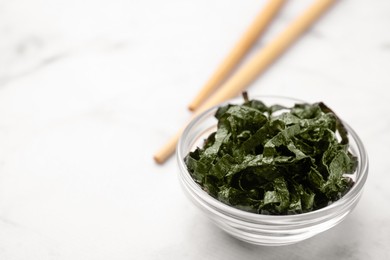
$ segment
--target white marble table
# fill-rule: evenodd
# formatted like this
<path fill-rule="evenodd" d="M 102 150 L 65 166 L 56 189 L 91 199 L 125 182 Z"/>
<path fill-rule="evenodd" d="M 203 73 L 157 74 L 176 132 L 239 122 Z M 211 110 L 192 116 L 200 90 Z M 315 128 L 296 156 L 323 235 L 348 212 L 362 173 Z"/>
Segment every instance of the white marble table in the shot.
<path fill-rule="evenodd" d="M 218 229 L 196 210 L 183 194 L 178 182 L 176 162 L 172 159 L 160 167 L 153 162 L 151 154 L 190 117 L 185 107 L 266 1 L 211 1 L 53 0 L 1 0 L 0 8 L 0 260 L 37 259 L 318 259 L 390 259 L 390 168 L 387 157 L 390 145 L 390 110 L 389 106 L 390 64 L 390 1 L 342 0 L 260 78 L 249 89 L 250 93 L 291 96 L 310 101 L 324 101 L 356 130 L 365 143 L 370 159 L 370 173 L 362 199 L 351 215 L 340 225 L 322 234 L 295 245 L 275 248 L 253 246 L 235 240 Z M 273 37 L 311 1 L 289 1 L 256 49 Z"/>

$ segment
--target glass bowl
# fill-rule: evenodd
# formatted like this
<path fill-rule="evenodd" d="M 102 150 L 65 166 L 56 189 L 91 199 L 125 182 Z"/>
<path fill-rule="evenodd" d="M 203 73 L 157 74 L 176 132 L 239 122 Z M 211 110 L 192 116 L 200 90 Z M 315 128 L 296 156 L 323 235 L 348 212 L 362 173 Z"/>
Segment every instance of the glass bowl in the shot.
<path fill-rule="evenodd" d="M 295 243 L 309 238 L 331 228 L 344 220 L 357 204 L 362 194 L 363 188 L 367 178 L 368 172 L 368 157 L 362 142 L 356 133 L 349 125 L 344 122 L 346 128 L 349 134 L 351 152 L 358 158 L 358 166 L 356 171 L 352 177 L 356 183 L 353 186 L 342 198 L 323 208 L 311 212 L 293 215 L 264 215 L 248 212 L 232 207 L 217 200 L 204 191 L 191 177 L 183 160 L 187 154 L 198 146 L 202 146 L 204 139 L 210 134 L 216 130 L 217 119 L 213 116 L 219 106 L 215 106 L 202 113 L 191 121 L 184 131 L 178 143 L 176 155 L 179 168 L 179 179 L 185 193 L 195 205 L 205 213 L 218 227 L 240 240 L 259 245 L 271 246 L 286 245 Z M 269 96 L 258 96 L 253 98 L 263 101 L 267 105 L 279 104 L 290 107 L 296 103 L 302 101 L 290 98 Z M 234 99 L 226 103 L 243 103 L 242 99 Z"/>

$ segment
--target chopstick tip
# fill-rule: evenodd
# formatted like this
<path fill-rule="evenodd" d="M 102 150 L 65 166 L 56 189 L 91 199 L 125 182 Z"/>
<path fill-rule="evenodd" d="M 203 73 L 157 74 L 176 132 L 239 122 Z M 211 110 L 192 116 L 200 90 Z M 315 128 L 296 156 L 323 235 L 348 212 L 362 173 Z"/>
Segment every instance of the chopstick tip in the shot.
<path fill-rule="evenodd" d="M 153 159 L 155 162 L 156 163 L 160 165 L 162 165 L 165 161 L 165 160 L 157 155 L 155 155 L 154 154 Z"/>
<path fill-rule="evenodd" d="M 201 105 L 202 99 L 201 99 L 198 97 L 197 97 L 191 101 L 188 106 L 188 109 L 192 112 L 196 111 L 199 107 Z"/>
<path fill-rule="evenodd" d="M 192 112 L 194 112 L 196 110 L 196 106 L 192 105 L 194 104 L 189 104 L 191 105 L 188 105 L 188 109 Z"/>

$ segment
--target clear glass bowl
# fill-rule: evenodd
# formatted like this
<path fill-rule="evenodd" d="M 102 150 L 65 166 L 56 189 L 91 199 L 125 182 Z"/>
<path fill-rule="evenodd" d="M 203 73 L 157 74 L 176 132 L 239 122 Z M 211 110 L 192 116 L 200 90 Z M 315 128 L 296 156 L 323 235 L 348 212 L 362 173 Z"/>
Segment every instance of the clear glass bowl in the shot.
<path fill-rule="evenodd" d="M 274 246 L 292 244 L 306 239 L 318 234 L 331 228 L 344 220 L 357 204 L 361 196 L 368 173 L 368 157 L 362 142 L 356 133 L 348 124 L 344 123 L 349 135 L 351 152 L 358 158 L 358 167 L 353 177 L 355 182 L 354 186 L 339 200 L 321 209 L 307 213 L 292 215 L 264 215 L 247 212 L 239 209 L 234 208 L 219 201 L 208 194 L 196 183 L 193 180 L 188 171 L 184 162 L 184 157 L 197 146 L 201 146 L 204 140 L 208 135 L 216 130 L 217 121 L 214 116 L 218 106 L 216 106 L 204 112 L 191 121 L 184 131 L 179 141 L 176 152 L 179 169 L 179 178 L 185 193 L 197 207 L 203 211 L 215 224 L 228 233 L 240 240 L 259 245 Z M 260 96 L 254 98 L 261 100 L 268 105 L 277 104 L 288 106 L 292 106 L 301 100 L 282 97 Z M 234 99 L 227 103 L 242 103 L 242 99 Z"/>

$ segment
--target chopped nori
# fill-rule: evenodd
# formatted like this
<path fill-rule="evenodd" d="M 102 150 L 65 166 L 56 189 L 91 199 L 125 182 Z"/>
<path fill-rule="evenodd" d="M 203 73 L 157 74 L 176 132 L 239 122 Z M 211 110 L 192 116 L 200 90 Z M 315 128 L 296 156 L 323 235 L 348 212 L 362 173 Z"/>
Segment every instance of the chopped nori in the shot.
<path fill-rule="evenodd" d="M 353 180 L 346 175 L 355 172 L 357 164 L 357 158 L 349 152 L 347 133 L 341 121 L 334 112 L 321 102 L 313 104 L 299 103 L 290 108 L 278 105 L 266 106 L 261 100 L 250 100 L 246 98 L 244 103 L 240 105 L 229 104 L 219 108 L 215 115 L 218 120 L 218 127 L 215 133 L 211 134 L 205 141 L 205 146 L 196 149 L 185 157 L 185 162 L 190 173 L 194 180 L 209 194 L 222 202 L 237 208 L 251 212 L 262 214 L 273 214 L 280 215 L 306 213 L 326 206 L 342 197 L 353 186 Z"/>

